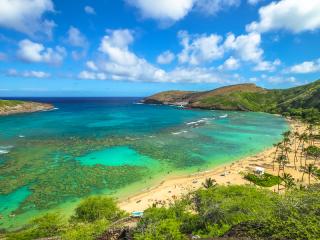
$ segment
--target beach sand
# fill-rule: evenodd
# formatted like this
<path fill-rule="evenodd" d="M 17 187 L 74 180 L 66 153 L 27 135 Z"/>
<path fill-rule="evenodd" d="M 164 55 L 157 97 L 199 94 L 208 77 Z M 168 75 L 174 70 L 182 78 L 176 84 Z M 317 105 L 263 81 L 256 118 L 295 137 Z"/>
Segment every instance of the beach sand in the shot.
<path fill-rule="evenodd" d="M 137 211 L 143 211 L 149 207 L 154 203 L 166 205 L 186 194 L 201 187 L 206 178 L 211 178 L 216 180 L 217 184 L 222 185 L 236 185 L 251 184 L 244 179 L 241 173 L 253 171 L 257 167 L 263 167 L 267 173 L 277 175 L 278 171 L 277 163 L 275 164 L 275 168 L 273 171 L 273 161 L 276 148 L 273 147 L 256 155 L 244 158 L 227 165 L 221 166 L 204 172 L 196 173 L 191 175 L 167 178 L 157 185 L 144 191 L 124 199 L 119 199 L 119 204 L 120 208 L 128 212 Z M 290 153 L 289 158 L 291 162 L 286 167 L 285 172 L 290 174 L 297 180 L 297 184 L 301 184 L 302 171 L 298 168 L 296 171 L 293 164 L 293 160 L 294 153 Z M 303 133 L 307 127 L 305 124 L 291 120 L 288 120 L 291 127 L 291 132 L 299 132 L 299 134 Z M 305 185 L 308 177 L 304 176 Z M 276 186 L 270 189 L 275 191 Z"/>

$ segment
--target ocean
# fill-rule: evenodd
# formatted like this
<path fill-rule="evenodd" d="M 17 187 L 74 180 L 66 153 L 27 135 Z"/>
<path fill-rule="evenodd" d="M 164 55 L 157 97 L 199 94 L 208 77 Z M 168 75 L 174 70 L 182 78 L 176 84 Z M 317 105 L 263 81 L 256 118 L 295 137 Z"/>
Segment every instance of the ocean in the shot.
<path fill-rule="evenodd" d="M 48 211 L 63 211 L 70 214 L 73 208 L 81 199 L 94 194 L 102 194 L 117 197 L 129 195 L 147 187 L 168 176 L 203 171 L 209 168 L 234 161 L 240 158 L 255 154 L 270 147 L 281 139 L 281 134 L 289 128 L 286 120 L 278 116 L 262 113 L 180 109 L 173 106 L 151 105 L 139 104 L 139 98 L 29 98 L 25 100 L 53 103 L 55 109 L 51 111 L 0 117 L 0 216 L 0 228 L 13 228 L 20 227 L 34 217 Z"/>

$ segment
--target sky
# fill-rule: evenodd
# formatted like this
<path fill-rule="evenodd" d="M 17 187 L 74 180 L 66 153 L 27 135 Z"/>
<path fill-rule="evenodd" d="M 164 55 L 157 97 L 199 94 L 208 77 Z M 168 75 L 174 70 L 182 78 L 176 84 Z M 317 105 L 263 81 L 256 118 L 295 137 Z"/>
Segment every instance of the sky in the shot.
<path fill-rule="evenodd" d="M 163 90 L 207 90 L 231 84 L 253 83 L 266 88 L 288 88 L 308 83 L 319 79 L 320 67 L 320 0 L 280 0 L 276 1 L 260 0 L 70 0 L 0 0 L 0 96 L 142 96 L 146 96 Z"/>

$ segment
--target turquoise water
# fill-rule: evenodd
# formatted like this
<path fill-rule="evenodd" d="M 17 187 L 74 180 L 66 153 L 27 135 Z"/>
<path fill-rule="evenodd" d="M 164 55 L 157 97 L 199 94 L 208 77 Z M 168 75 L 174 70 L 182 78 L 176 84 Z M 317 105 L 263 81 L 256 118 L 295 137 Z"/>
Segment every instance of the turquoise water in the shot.
<path fill-rule="evenodd" d="M 3 117 L 0 118 L 0 216 L 0 228 L 20 227 L 33 217 L 46 211 L 73 206 L 80 199 L 93 194 L 108 194 L 119 197 L 126 190 L 129 194 L 171 174 L 205 170 L 211 167 L 234 161 L 242 157 L 252 155 L 269 147 L 281 139 L 281 134 L 289 128 L 286 122 L 282 117 L 261 113 L 253 113 L 178 109 L 170 106 L 147 105 L 135 104 L 138 99 L 126 98 L 100 98 L 98 99 L 36 99 L 40 101 L 46 101 L 54 104 L 57 109 L 52 111 Z"/>
<path fill-rule="evenodd" d="M 92 152 L 86 155 L 76 158 L 77 161 L 80 161 L 81 164 L 90 166 L 99 164 L 109 166 L 120 166 L 124 165 L 141 166 L 148 166 L 157 164 L 157 162 L 146 156 L 140 154 L 127 146 L 115 146 L 117 147 L 112 147 L 97 151 Z"/>

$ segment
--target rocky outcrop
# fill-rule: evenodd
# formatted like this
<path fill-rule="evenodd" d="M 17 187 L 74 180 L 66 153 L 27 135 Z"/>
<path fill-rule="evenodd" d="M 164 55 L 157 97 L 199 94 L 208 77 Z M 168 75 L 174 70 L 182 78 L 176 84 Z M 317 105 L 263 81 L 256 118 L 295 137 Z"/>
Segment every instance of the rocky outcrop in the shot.
<path fill-rule="evenodd" d="M 0 116 L 1 116 L 24 113 L 30 113 L 35 112 L 52 110 L 54 107 L 53 105 L 49 104 L 34 102 L 19 101 L 9 100 L 0 100 Z"/>

